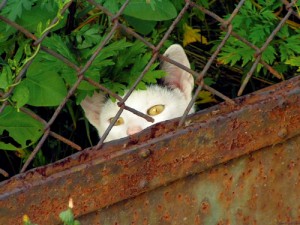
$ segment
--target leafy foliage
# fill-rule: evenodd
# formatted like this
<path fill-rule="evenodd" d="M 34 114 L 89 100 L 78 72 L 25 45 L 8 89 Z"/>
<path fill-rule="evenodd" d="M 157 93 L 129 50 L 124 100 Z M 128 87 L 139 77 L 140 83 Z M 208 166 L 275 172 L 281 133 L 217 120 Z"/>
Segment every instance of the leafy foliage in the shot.
<path fill-rule="evenodd" d="M 286 61 L 286 64 L 294 66 L 297 66 L 298 67 L 297 71 L 300 72 L 300 56 L 296 56 L 298 57 L 293 57 L 290 59 Z"/>
<path fill-rule="evenodd" d="M 275 11 L 279 9 L 282 5 L 281 1 L 276 0 L 264 1 L 258 1 L 258 3 L 254 5 L 253 1 L 247 0 L 235 17 L 232 23 L 234 31 L 247 40 L 259 48 L 263 46 L 267 39 L 279 23 L 279 19 Z M 300 46 L 300 33 L 296 30 L 286 24 L 277 34 L 275 38 L 265 50 L 262 54 L 262 60 L 269 64 L 274 66 L 280 70 L 279 72 L 283 73 L 287 71 L 288 67 L 284 66 L 289 60 L 297 54 L 299 54 Z M 223 47 L 218 59 L 221 63 L 233 66 L 237 64 L 246 67 L 247 65 L 255 60 L 255 50 L 243 42 L 231 36 Z M 261 65 L 257 67 L 257 76 L 263 76 L 266 71 L 261 69 Z M 224 35 L 220 37 L 223 39 Z"/>
<path fill-rule="evenodd" d="M 20 1 L 16 0 L 12 0 L 8 2 L 7 7 L 4 8 L 3 13 L 7 15 L 7 18 L 13 21 L 14 21 L 18 18 L 21 18 L 23 11 L 24 10 L 28 11 L 31 10 L 33 5 L 37 0 L 28 0 Z M 10 10 L 10 9 L 14 9 L 15 10 Z"/>
<path fill-rule="evenodd" d="M 145 0 L 132 0 L 128 5 L 124 11 L 125 15 L 129 16 L 143 20 L 154 21 L 160 21 L 169 20 L 174 18 L 178 15 L 174 6 L 169 0 L 159 1 L 158 2 L 154 1 L 149 1 L 151 6 L 149 9 L 149 4 L 147 4 Z"/>
<path fill-rule="evenodd" d="M 172 19 L 177 16 L 177 11 L 172 1 L 168 0 L 153 0 L 149 1 L 143 0 L 132 0 L 128 4 L 123 13 L 126 20 L 134 29 L 142 34 L 146 35 L 152 32 L 154 27 L 156 26 L 159 21 L 164 21 Z M 97 0 L 97 2 L 104 5 L 109 11 L 113 13 L 117 13 L 120 8 L 122 4 L 124 4 L 125 0 Z"/>
<path fill-rule="evenodd" d="M 43 131 L 43 126 L 35 120 L 26 114 L 22 112 L 17 112 L 12 106 L 7 106 L 4 110 L 0 115 L 0 133 L 2 133 L 2 136 L 0 140 L 0 149 L 14 150 L 16 149 L 28 147 L 38 140 Z"/>
<path fill-rule="evenodd" d="M 1 15 L 15 22 L 31 32 L 36 33 L 38 24 L 41 24 L 45 27 L 48 22 L 56 16 L 59 9 L 59 5 L 63 0 L 49 1 L 25 0 L 23 1 L 13 0 L 8 2 L 1 12 Z M 24 39 L 19 36 L 16 36 L 17 30 L 0 20 L 0 54 L 8 51 L 14 49 L 14 45 L 17 41 L 17 37 L 21 43 Z M 66 16 L 63 20 L 54 30 L 56 30 L 64 26 L 66 22 Z M 15 35 L 11 40 L 11 35 L 15 34 Z M 7 46 L 7 42 L 11 44 Z"/>
<path fill-rule="evenodd" d="M 36 143 L 43 133 L 44 125 L 19 109 L 23 108 L 37 112 L 41 116 L 42 107 L 46 107 L 51 111 L 53 106 L 58 106 L 66 96 L 69 88 L 73 86 L 77 79 L 77 71 L 59 59 L 41 50 L 39 44 L 36 48 L 32 46 L 33 41 L 27 38 L 19 32 L 0 20 L 0 62 L 3 66 L 0 70 L 0 91 L 3 95 L 12 89 L 13 93 L 7 99 L 11 105 L 6 107 L 0 115 L 0 149 L 17 151 L 19 157 L 29 157 L 28 149 Z M 72 63 L 80 67 L 84 66 L 104 39 L 110 26 L 109 18 L 101 12 L 92 8 L 85 2 L 77 2 L 77 8 L 83 7 L 82 11 L 78 10 L 74 15 L 74 24 L 70 32 L 66 32 L 69 28 L 67 22 L 68 11 L 64 16 L 60 15 L 60 11 L 69 1 L 64 0 L 46 1 L 27 0 L 21 1 L 12 0 L 1 10 L 1 15 L 17 23 L 38 37 L 50 29 L 50 33 L 42 42 L 43 47 L 56 52 Z M 121 36 L 118 31 L 111 41 L 102 49 L 84 75 L 96 82 L 100 83 L 114 92 L 122 95 L 126 89 L 132 85 L 148 63 L 152 55 L 144 44 Z M 128 9 L 124 13 L 125 18 L 130 17 L 134 24 L 142 27 L 144 22 L 155 24 L 159 21 L 170 20 L 178 14 L 172 3 L 168 0 L 164 1 L 154 0 L 149 5 L 146 1 L 134 0 L 128 5 Z M 136 88 L 145 89 L 147 85 L 155 83 L 166 74 L 158 69 L 158 63 L 154 63 Z M 78 104 L 87 94 L 91 93 L 97 88 L 83 80 L 78 87 L 74 101 Z M 121 0 L 107 1 L 97 0 L 115 14 L 125 1 Z M 16 80 L 20 72 L 31 59 L 33 60 L 22 80 Z M 68 103 L 70 113 L 76 126 L 77 114 Z M 59 22 L 50 26 L 50 22 L 57 15 Z M 41 154 L 38 158 L 41 163 L 47 161 Z M 169 7 L 167 14 L 163 7 Z M 144 9 L 132 14 L 138 8 Z"/>

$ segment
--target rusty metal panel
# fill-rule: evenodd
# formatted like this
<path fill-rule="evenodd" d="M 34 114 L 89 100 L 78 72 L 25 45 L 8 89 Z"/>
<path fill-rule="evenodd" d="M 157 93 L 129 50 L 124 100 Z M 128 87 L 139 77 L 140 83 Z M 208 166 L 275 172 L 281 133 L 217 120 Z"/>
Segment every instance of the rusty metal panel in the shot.
<path fill-rule="evenodd" d="M 112 206 L 84 216 L 79 219 L 83 225 L 94 224 L 104 225 L 105 224 L 176 224 L 180 225 L 201 224 L 229 224 L 233 225 L 248 224 L 260 224 L 277 225 L 300 224 L 300 216 L 299 212 L 300 204 L 300 197 L 299 193 L 300 183 L 300 135 L 281 144 L 267 147 L 261 150 L 241 157 L 215 167 L 199 174 L 188 176 L 171 184 L 140 195 L 134 198 L 120 202 Z"/>
<path fill-rule="evenodd" d="M 154 126 L 135 136 L 112 143 L 105 144 L 101 150 L 86 150 L 53 164 L 18 175 L 0 184 L 0 224 L 20 224 L 22 215 L 26 213 L 37 224 L 58 224 L 58 213 L 65 209 L 69 198 L 73 198 L 75 206 L 74 211 L 77 217 L 99 211 L 99 218 L 92 213 L 90 219 L 99 222 L 104 215 L 102 209 L 115 203 L 123 205 L 121 212 L 130 204 L 137 209 L 143 206 L 133 203 L 144 196 L 159 193 L 148 203 L 140 199 L 143 204 L 155 205 L 156 212 L 151 208 L 148 215 L 158 220 L 152 223 L 175 224 L 184 224 L 181 217 L 174 217 L 169 206 L 162 203 L 158 207 L 156 204 L 168 188 L 173 191 L 163 197 L 182 213 L 187 210 L 186 203 L 178 204 L 182 202 L 189 202 L 198 208 L 198 218 L 195 223 L 206 224 L 203 217 L 208 221 L 216 221 L 226 225 L 239 218 L 251 224 L 260 224 L 253 215 L 248 214 L 253 206 L 253 213 L 263 214 L 271 203 L 274 218 L 281 219 L 297 218 L 297 203 L 293 207 L 291 199 L 295 199 L 299 189 L 290 186 L 297 184 L 299 169 L 297 171 L 297 154 L 299 142 L 285 143 L 289 139 L 295 141 L 300 132 L 300 76 L 288 81 L 235 100 L 235 105 L 224 103 L 191 116 L 183 127 L 177 129 L 178 120 L 168 121 Z M 283 143 L 293 147 L 287 147 L 293 154 L 294 163 L 285 164 L 292 168 L 282 167 L 281 162 L 287 163 L 289 159 L 288 151 L 283 151 L 283 155 L 275 152 L 278 147 L 271 147 L 279 143 Z M 275 194 L 269 197 L 255 197 L 256 186 L 258 193 L 273 194 L 268 188 L 262 189 L 267 179 L 271 179 L 270 188 Z M 253 151 L 270 152 L 274 155 L 261 159 L 255 159 Z M 191 182 L 191 190 L 186 187 L 185 182 Z M 247 156 L 242 160 L 237 158 L 252 153 L 252 156 Z M 243 205 L 249 209 L 248 211 L 239 210 Z M 141 195 L 131 203 L 130 198 Z M 260 167 L 254 168 L 255 162 L 259 162 Z M 185 189 L 192 198 L 186 198 Z M 165 216 L 166 222 L 161 220 L 161 215 Z M 239 197 L 236 193 L 246 191 Z M 226 162 L 227 166 L 217 166 Z M 233 164 L 227 162 L 235 159 Z M 260 150 L 269 146 L 268 150 Z M 125 203 L 117 203 L 128 199 Z M 199 192 L 197 199 L 194 194 Z M 140 216 L 138 212 L 132 215 Z M 276 209 L 274 205 L 280 203 Z M 287 180 L 290 175 L 291 180 Z"/>

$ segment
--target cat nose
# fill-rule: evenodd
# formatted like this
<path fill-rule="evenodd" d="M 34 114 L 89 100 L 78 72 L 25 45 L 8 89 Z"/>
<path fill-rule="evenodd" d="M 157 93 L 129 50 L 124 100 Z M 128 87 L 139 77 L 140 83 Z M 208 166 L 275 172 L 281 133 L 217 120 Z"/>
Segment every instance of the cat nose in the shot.
<path fill-rule="evenodd" d="M 129 127 L 127 130 L 127 135 L 132 135 L 141 131 L 143 129 L 139 126 L 131 126 L 133 127 Z"/>

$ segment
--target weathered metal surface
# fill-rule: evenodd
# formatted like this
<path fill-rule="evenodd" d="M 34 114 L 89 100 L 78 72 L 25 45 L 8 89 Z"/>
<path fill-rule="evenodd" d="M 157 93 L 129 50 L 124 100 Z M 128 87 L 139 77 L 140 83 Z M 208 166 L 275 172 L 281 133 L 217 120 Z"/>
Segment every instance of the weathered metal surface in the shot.
<path fill-rule="evenodd" d="M 261 150 L 241 157 L 224 164 L 219 165 L 202 173 L 186 177 L 171 184 L 140 195 L 134 198 L 120 202 L 112 206 L 91 214 L 86 215 L 80 218 L 81 224 L 84 225 L 97 224 L 101 225 L 112 224 L 116 225 L 125 224 L 134 224 L 138 225 L 147 224 L 198 225 L 202 224 L 211 225 L 221 224 L 240 225 L 250 224 L 273 225 L 295 225 L 300 224 L 300 197 L 299 193 L 300 185 L 300 136 L 288 140 L 282 144 L 267 147 Z"/>
<path fill-rule="evenodd" d="M 224 193 L 218 198 L 209 198 L 207 202 L 201 203 L 203 211 L 199 211 L 199 220 L 201 225 L 201 216 L 206 213 L 208 218 L 213 218 L 217 221 L 223 220 L 222 224 L 228 224 L 232 219 L 222 215 L 230 215 L 231 210 L 238 206 L 236 202 L 240 201 L 245 204 L 254 204 L 253 209 L 267 208 L 271 198 L 254 199 L 251 191 L 255 190 L 256 185 L 263 185 L 264 170 L 257 174 L 253 168 L 240 167 L 237 160 L 236 172 L 231 175 L 236 177 L 231 184 L 228 176 L 213 180 L 213 170 L 206 170 L 215 166 L 266 147 L 281 143 L 300 134 L 300 76 L 290 80 L 250 95 L 235 100 L 235 106 L 224 103 L 191 116 L 185 127 L 176 130 L 177 120 L 162 123 L 148 129 L 141 135 L 109 144 L 105 144 L 102 150 L 87 150 L 48 166 L 29 171 L 0 184 L 0 224 L 20 224 L 22 215 L 26 213 L 35 223 L 44 224 L 58 224 L 58 213 L 67 207 L 69 196 L 73 198 L 75 206 L 74 210 L 77 217 L 85 215 L 126 199 L 140 195 L 160 187 L 169 185 L 182 178 L 182 185 L 189 180 L 194 180 L 189 175 L 195 174 L 205 171 L 200 177 L 209 184 L 203 187 L 209 187 L 208 193 Z M 274 202 L 283 201 L 274 212 L 274 218 L 281 214 L 279 210 L 286 205 L 285 196 L 295 196 L 300 192 L 294 188 L 295 194 L 290 194 L 290 184 L 277 180 L 274 184 L 274 190 L 278 190 L 274 196 Z M 248 196 L 250 200 L 239 198 L 237 194 L 239 190 L 235 185 L 244 182 L 245 190 L 250 190 L 241 196 Z M 251 224 L 253 217 L 240 210 L 235 213 L 236 218 L 243 218 Z M 186 191 L 193 195 L 201 181 L 195 181 L 194 189 L 185 186 Z M 161 205 L 154 210 L 166 212 L 171 210 L 170 206 Z M 173 208 L 181 207 L 178 202 L 190 201 L 189 199 L 174 199 Z M 173 219 L 169 218 L 166 213 L 166 222 L 159 220 L 164 224 L 176 224 Z M 260 161 L 262 168 L 266 167 L 265 163 L 274 159 L 270 157 Z M 199 198 L 192 199 L 191 202 L 197 206 L 199 200 L 204 201 L 199 194 Z M 283 165 L 272 164 L 274 173 Z M 234 187 L 237 188 L 236 194 L 231 193 L 231 199 L 227 196 Z M 172 202 L 172 195 L 176 196 L 176 188 L 168 199 Z M 245 180 L 240 180 L 239 169 Z M 178 193 L 184 190 L 179 184 Z M 251 175 L 257 175 L 257 179 L 251 178 Z M 188 211 L 185 206 L 180 211 Z M 293 167 L 296 174 L 300 171 Z M 153 200 L 155 205 L 155 199 L 159 198 L 159 194 Z M 152 217 L 151 210 L 147 213 Z M 140 207 L 133 204 L 132 207 Z M 295 163 L 299 162 L 296 157 Z M 288 206 L 293 207 L 289 202 Z M 286 168 L 287 175 L 289 170 Z"/>

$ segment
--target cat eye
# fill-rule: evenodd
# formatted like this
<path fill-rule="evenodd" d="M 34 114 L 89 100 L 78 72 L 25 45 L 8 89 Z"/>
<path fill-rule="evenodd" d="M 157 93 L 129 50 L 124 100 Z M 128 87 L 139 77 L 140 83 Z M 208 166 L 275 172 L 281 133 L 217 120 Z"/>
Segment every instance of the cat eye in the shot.
<path fill-rule="evenodd" d="M 162 111 L 163 113 L 163 111 L 165 107 L 164 105 L 157 105 L 153 106 L 147 110 L 147 114 L 151 116 L 154 116 L 160 114 Z"/>
<path fill-rule="evenodd" d="M 120 116 L 116 122 L 115 122 L 114 126 L 118 126 L 124 124 L 124 119 L 121 117 Z M 115 117 L 113 117 L 109 119 L 110 124 L 114 118 Z"/>

